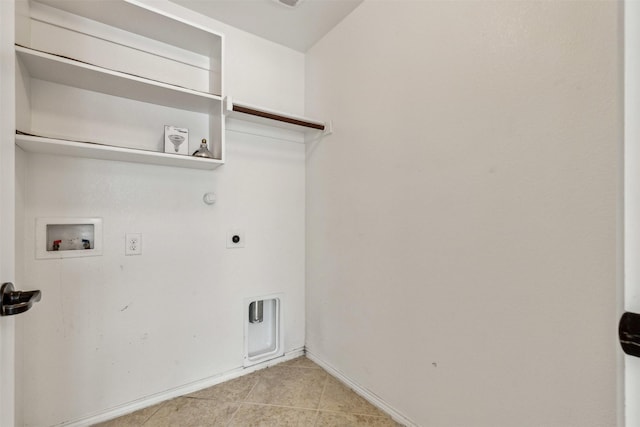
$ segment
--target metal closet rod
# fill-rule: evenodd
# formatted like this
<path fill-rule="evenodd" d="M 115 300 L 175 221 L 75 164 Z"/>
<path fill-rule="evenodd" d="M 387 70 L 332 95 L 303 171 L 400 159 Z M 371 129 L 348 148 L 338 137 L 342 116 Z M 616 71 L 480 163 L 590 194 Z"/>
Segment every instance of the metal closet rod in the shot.
<path fill-rule="evenodd" d="M 325 130 L 325 124 L 319 124 L 292 118 L 255 109 L 237 105 L 233 105 L 233 111 L 265 118 L 283 122 L 304 127 L 321 130 Z"/>

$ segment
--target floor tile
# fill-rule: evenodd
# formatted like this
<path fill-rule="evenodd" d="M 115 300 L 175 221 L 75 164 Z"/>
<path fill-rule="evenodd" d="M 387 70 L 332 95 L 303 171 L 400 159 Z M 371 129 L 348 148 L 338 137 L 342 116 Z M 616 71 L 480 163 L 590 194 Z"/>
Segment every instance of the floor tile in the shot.
<path fill-rule="evenodd" d="M 343 412 L 366 415 L 381 416 L 386 415 L 363 398 L 358 395 L 335 378 L 331 377 L 327 380 L 326 386 L 320 402 L 319 409 L 324 410 Z"/>
<path fill-rule="evenodd" d="M 259 403 L 293 407 L 313 409 L 317 409 L 327 376 L 326 372 L 321 369 L 310 369 L 278 365 L 261 371 L 256 385 L 247 398 L 247 402 Z"/>
<path fill-rule="evenodd" d="M 282 366 L 299 367 L 303 368 L 322 369 L 322 368 L 312 361 L 306 357 L 302 356 L 285 362 L 277 366 Z"/>
<path fill-rule="evenodd" d="M 188 395 L 187 397 L 192 397 L 196 398 L 214 400 L 218 402 L 225 402 L 230 403 L 243 401 L 256 384 L 259 378 L 255 372 L 235 379 L 233 379 Z"/>
<path fill-rule="evenodd" d="M 164 403 L 160 403 L 134 412 L 109 421 L 93 425 L 95 427 L 137 427 L 142 426 L 144 422 L 148 420 L 153 414 L 159 410 L 159 409 Z"/>
<path fill-rule="evenodd" d="M 176 427 L 174 426 L 187 427 L 225 426 L 239 407 L 239 404 L 231 403 L 221 403 L 217 404 L 210 400 L 181 397 L 166 402 L 144 425 L 144 427 Z"/>
<path fill-rule="evenodd" d="M 385 416 L 373 416 L 357 414 L 351 414 L 340 412 L 330 412 L 320 411 L 315 427 L 387 427 L 401 427 L 401 425 L 397 423 L 390 418 Z"/>
<path fill-rule="evenodd" d="M 309 427 L 314 425 L 317 414 L 317 410 L 309 410 L 294 408 L 288 408 L 276 406 L 269 406 L 253 404 L 243 404 L 233 417 L 229 427 L 273 427 L 278 426 L 305 427 Z"/>
<path fill-rule="evenodd" d="M 360 426 L 389 427 L 401 426 L 307 358 L 301 357 L 225 382 L 209 388 L 150 407 L 99 425 L 101 427 L 183 427 L 226 426 L 247 427 L 254 426 L 275 427 L 279 426 L 296 427 L 356 427 Z"/>

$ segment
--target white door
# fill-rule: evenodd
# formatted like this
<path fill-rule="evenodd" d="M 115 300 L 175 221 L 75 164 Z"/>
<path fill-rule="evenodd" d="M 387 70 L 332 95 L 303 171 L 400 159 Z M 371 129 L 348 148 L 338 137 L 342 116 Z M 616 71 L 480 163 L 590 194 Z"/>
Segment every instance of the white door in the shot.
<path fill-rule="evenodd" d="M 15 257 L 14 250 L 15 200 L 15 147 L 14 143 L 15 129 L 15 114 L 14 75 L 15 71 L 14 36 L 14 2 L 9 0 L 0 0 L 0 282 L 14 281 Z M 15 413 L 14 344 L 14 320 L 12 316 L 4 317 L 0 316 L 0 427 L 13 427 L 15 423 Z"/>
<path fill-rule="evenodd" d="M 640 1 L 625 1 L 625 35 L 624 39 L 625 71 L 624 91 L 625 95 L 625 162 L 624 192 L 625 202 L 624 213 L 625 217 L 624 246 L 625 257 L 624 310 L 628 312 L 640 313 Z M 640 426 L 640 358 L 624 355 L 625 402 L 625 426 L 630 427 Z"/>

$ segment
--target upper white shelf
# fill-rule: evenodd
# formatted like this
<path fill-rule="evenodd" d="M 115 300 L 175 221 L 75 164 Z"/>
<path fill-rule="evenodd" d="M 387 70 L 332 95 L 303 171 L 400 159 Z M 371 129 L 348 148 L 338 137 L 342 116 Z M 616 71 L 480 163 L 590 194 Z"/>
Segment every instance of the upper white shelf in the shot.
<path fill-rule="evenodd" d="M 226 116 L 264 125 L 278 127 L 290 130 L 301 131 L 307 133 L 322 133 L 327 134 L 331 133 L 331 123 L 290 114 L 255 106 L 241 102 L 233 101 L 230 97 L 226 97 L 224 110 Z"/>
<path fill-rule="evenodd" d="M 16 134 L 15 138 L 16 144 L 24 150 L 29 152 L 106 160 L 110 160 L 139 163 L 207 170 L 212 170 L 223 164 L 222 160 L 200 158 L 191 156 L 164 153 L 82 142 L 30 135 Z"/>
<path fill-rule="evenodd" d="M 68 0 L 38 0 L 39 2 L 70 13 L 155 40 L 206 56 L 220 56 L 222 36 L 204 27 L 186 21 L 182 19 L 159 10 L 150 5 L 140 1 L 134 0 L 88 1 Z"/>
<path fill-rule="evenodd" d="M 26 68 L 29 75 L 33 78 L 130 99 L 196 112 L 210 114 L 221 102 L 221 98 L 217 95 L 201 92 L 103 68 L 79 61 L 16 45 L 16 52 L 21 62 Z"/>

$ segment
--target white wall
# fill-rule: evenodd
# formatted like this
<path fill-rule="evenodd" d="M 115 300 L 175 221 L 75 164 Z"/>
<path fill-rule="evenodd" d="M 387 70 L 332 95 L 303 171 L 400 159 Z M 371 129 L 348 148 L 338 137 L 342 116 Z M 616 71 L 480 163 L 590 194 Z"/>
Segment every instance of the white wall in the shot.
<path fill-rule="evenodd" d="M 97 414 L 126 403 L 241 367 L 243 362 L 243 298 L 283 292 L 285 352 L 304 347 L 304 145 L 232 131 L 227 131 L 227 163 L 214 172 L 32 154 L 24 155 L 23 289 L 43 289 L 42 301 L 29 313 L 20 317 L 23 340 L 23 397 L 25 426 L 52 425 Z M 225 33 L 227 45 L 227 93 L 264 106 L 301 114 L 304 103 L 304 55 L 196 15 L 165 1 L 152 4 Z M 104 222 L 104 256 L 58 260 L 34 260 L 34 227 L 37 216 L 102 217 Z M 142 232 L 142 256 L 124 256 L 124 235 L 128 232 Z M 245 230 L 246 248 L 226 250 L 226 233 L 235 227 Z M 209 207 L 202 202 L 204 192 L 215 191 L 218 202 Z"/>
<path fill-rule="evenodd" d="M 307 53 L 306 115 L 333 119 L 335 133 L 307 150 L 307 351 L 365 388 L 420 426 L 611 426 L 616 424 L 616 250 L 616 229 L 621 143 L 621 74 L 619 2 L 446 2 L 366 1 Z"/>

